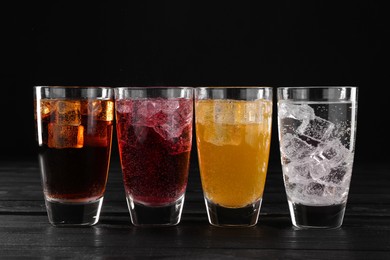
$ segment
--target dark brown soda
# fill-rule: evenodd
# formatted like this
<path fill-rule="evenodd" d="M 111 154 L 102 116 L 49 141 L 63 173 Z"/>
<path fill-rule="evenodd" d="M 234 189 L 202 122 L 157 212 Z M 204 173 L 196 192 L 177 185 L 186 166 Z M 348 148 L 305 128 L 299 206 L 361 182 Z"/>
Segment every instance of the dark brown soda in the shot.
<path fill-rule="evenodd" d="M 85 202 L 95 200 L 103 196 L 106 185 L 111 146 L 85 146 L 82 148 L 66 148 L 62 149 L 48 148 L 47 145 L 42 145 L 39 149 L 39 156 L 42 172 L 43 170 L 42 178 L 44 190 L 48 200 L 62 201 Z M 108 132 L 112 132 L 112 124 L 109 128 Z"/>
<path fill-rule="evenodd" d="M 105 191 L 109 166 L 113 128 L 112 116 L 106 116 L 111 108 L 107 108 L 112 101 L 96 101 L 94 100 L 81 102 L 81 111 L 78 115 L 79 119 L 74 119 L 79 125 L 70 124 L 66 126 L 66 121 L 58 121 L 58 106 L 56 107 L 56 100 L 43 100 L 42 107 L 46 106 L 50 108 L 50 113 L 42 114 L 37 123 L 41 125 L 41 130 L 38 134 L 42 141 L 39 145 L 39 158 L 42 174 L 42 182 L 45 195 L 47 200 L 59 202 L 87 202 L 94 201 L 102 197 Z M 90 107 L 93 102 L 101 102 L 101 112 L 97 113 L 93 115 L 83 112 L 89 104 Z M 69 110 L 68 114 L 72 115 L 72 111 Z"/>

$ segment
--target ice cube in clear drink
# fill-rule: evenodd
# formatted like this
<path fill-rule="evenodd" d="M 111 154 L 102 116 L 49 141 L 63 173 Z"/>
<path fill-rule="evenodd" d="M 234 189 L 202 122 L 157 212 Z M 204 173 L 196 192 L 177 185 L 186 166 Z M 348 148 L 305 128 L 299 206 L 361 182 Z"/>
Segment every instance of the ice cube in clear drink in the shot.
<path fill-rule="evenodd" d="M 311 180 L 309 164 L 307 163 L 288 163 L 290 164 L 283 165 L 283 171 L 285 176 L 288 177 L 288 181 L 291 183 L 308 184 Z"/>
<path fill-rule="evenodd" d="M 342 186 L 348 186 L 352 171 L 352 167 L 349 165 L 341 165 L 339 166 L 331 169 L 330 173 L 322 179 L 325 183 L 334 184 Z"/>
<path fill-rule="evenodd" d="M 349 162 L 352 158 L 352 153 L 346 148 L 342 144 L 339 139 L 331 139 L 333 140 L 328 140 L 325 142 L 319 144 L 316 149 L 312 156 L 313 159 L 319 164 L 325 164 L 332 168 L 337 166 L 344 162 Z"/>
<path fill-rule="evenodd" d="M 326 120 L 319 117 L 315 117 L 314 119 L 308 121 L 307 124 L 302 124 L 296 131 L 300 134 L 316 141 L 322 141 L 328 139 L 331 135 L 334 128 L 334 124 L 331 122 Z"/>
<path fill-rule="evenodd" d="M 326 176 L 330 173 L 331 169 L 330 165 L 323 163 L 314 162 L 310 164 L 310 176 L 311 176 L 313 180 L 318 180 Z"/>
<path fill-rule="evenodd" d="M 288 102 L 280 102 L 278 108 L 278 115 L 279 119 L 291 118 L 300 121 L 299 126 L 299 128 L 305 128 L 309 123 L 311 119 L 312 121 L 315 117 L 314 109 L 309 106 L 310 105 L 302 104 L 298 105 L 296 104 L 292 104 Z"/>
<path fill-rule="evenodd" d="M 306 190 L 305 190 L 307 195 L 316 196 L 322 196 L 324 192 L 325 188 L 325 185 L 315 182 L 311 182 L 306 186 Z"/>
<path fill-rule="evenodd" d="M 292 161 L 300 161 L 304 162 L 310 155 L 314 150 L 315 148 L 306 142 L 302 140 L 294 135 L 289 133 L 287 133 L 281 137 L 281 141 L 280 142 L 282 155 L 286 157 Z"/>

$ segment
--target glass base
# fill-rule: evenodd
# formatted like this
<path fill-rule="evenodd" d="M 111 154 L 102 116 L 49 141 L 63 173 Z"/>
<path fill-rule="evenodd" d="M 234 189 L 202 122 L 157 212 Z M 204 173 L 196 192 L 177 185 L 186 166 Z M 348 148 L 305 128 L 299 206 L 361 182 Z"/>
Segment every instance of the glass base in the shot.
<path fill-rule="evenodd" d="M 339 228 L 342 224 L 346 207 L 346 203 L 341 204 L 337 205 L 323 206 L 309 206 L 295 203 L 288 201 L 292 222 L 294 226 L 300 229 L 307 229 L 311 228 L 322 229 L 330 229 Z"/>
<path fill-rule="evenodd" d="M 262 199 L 259 200 L 242 208 L 229 208 L 223 207 L 210 201 L 205 198 L 205 202 L 209 221 L 210 224 L 215 226 L 222 227 L 248 227 L 256 225 L 258 220 L 259 215 L 262 201 Z"/>
<path fill-rule="evenodd" d="M 182 211 L 184 203 L 184 195 L 175 202 L 171 204 L 162 206 L 149 206 L 135 202 L 135 201 L 128 197 L 127 198 L 127 202 L 129 210 L 132 224 L 136 226 L 171 226 L 176 225 L 180 222 L 181 218 Z"/>
<path fill-rule="evenodd" d="M 99 220 L 102 205 L 103 201 L 103 197 L 95 201 L 84 203 L 69 203 L 46 200 L 45 202 L 49 220 L 50 223 L 55 226 L 91 226 L 96 224 Z"/>

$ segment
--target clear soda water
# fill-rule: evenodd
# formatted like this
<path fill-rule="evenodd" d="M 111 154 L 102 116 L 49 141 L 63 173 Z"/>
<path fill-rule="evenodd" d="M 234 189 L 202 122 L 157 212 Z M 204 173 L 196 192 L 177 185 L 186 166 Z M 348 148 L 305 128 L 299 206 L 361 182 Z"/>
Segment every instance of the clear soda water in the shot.
<path fill-rule="evenodd" d="M 316 215 L 320 216 L 323 209 L 325 217 L 329 207 L 333 208 L 337 205 L 345 205 L 347 200 L 351 178 L 354 154 L 354 146 L 356 122 L 355 118 L 357 107 L 353 102 L 304 102 L 278 101 L 278 114 L 280 149 L 285 186 L 290 208 L 299 209 L 299 212 L 310 212 L 311 208 L 306 209 L 301 207 L 315 207 Z M 328 221 L 342 221 L 343 214 L 334 214 L 338 218 Z M 344 211 L 345 206 L 339 209 Z"/>

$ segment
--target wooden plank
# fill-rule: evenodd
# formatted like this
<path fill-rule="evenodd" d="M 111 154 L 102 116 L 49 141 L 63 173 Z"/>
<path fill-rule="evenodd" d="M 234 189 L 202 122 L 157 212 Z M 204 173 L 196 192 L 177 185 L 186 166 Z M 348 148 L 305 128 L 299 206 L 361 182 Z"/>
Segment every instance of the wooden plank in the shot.
<path fill-rule="evenodd" d="M 213 259 L 309 259 L 335 259 L 339 260 L 348 259 L 364 260 L 369 259 L 374 259 L 379 260 L 384 259 L 388 259 L 388 252 L 384 251 L 361 251 L 339 250 L 289 250 L 267 249 L 247 249 L 225 248 L 187 248 L 183 247 L 179 248 L 129 248 L 97 246 L 92 248 L 82 246 L 74 247 L 60 246 L 62 247 L 35 246 L 21 245 L 17 250 L 13 247 L 4 246 L 0 246 L 0 257 L 5 258 L 61 258 L 84 259 L 110 259 L 114 258 L 137 259 Z"/>
<path fill-rule="evenodd" d="M 2 247 L 11 247 L 21 245 L 28 245 L 32 247 L 51 247 L 55 248 L 66 247 L 97 247 L 134 248 L 170 248 L 174 250 L 179 248 L 262 249 L 317 250 L 386 251 L 390 253 L 390 227 L 387 219 L 374 217 L 362 219 L 358 217 L 346 219 L 342 228 L 333 230 L 296 230 L 292 228 L 289 220 L 285 217 L 264 217 L 260 223 L 252 228 L 219 228 L 211 226 L 205 222 L 184 221 L 176 227 L 164 227 L 142 228 L 132 226 L 127 217 L 103 217 L 98 225 L 88 228 L 57 228 L 49 225 L 45 216 L 1 216 L 1 228 L 0 239 Z"/>
<path fill-rule="evenodd" d="M 32 258 L 39 258 L 43 257 L 54 258 L 92 259 L 118 258 L 135 259 L 148 259 L 152 258 L 165 259 L 227 259 L 231 258 L 236 259 L 339 259 L 337 260 L 348 259 L 364 260 L 369 259 L 388 259 L 388 252 L 378 251 L 360 251 L 338 250 L 287 250 L 265 249 L 243 249 L 221 248 L 206 248 L 202 249 L 192 248 L 175 248 L 174 250 L 170 248 L 108 248 L 103 246 L 94 248 L 81 246 L 77 247 L 60 247 L 56 248 L 52 247 L 32 247 L 23 245 L 16 250 L 12 247 L 0 247 L 0 257 L 22 258 L 23 257 Z"/>

